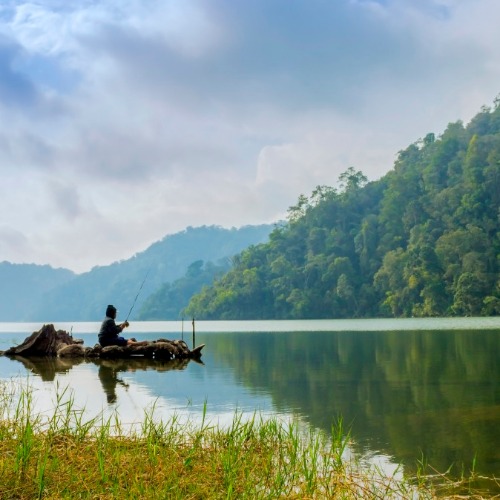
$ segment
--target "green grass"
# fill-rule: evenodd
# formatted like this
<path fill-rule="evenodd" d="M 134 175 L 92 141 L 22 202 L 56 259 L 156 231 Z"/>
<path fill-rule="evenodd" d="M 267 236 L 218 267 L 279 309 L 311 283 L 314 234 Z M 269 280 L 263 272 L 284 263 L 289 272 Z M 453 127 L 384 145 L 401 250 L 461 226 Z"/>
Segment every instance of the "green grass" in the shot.
<path fill-rule="evenodd" d="M 256 413 L 250 420 L 235 412 L 231 425 L 224 427 L 214 426 L 206 419 L 206 404 L 201 415 L 201 424 L 181 423 L 175 416 L 167 421 L 157 421 L 154 407 L 146 412 L 140 430 L 124 432 L 116 416 L 84 420 L 82 411 L 75 409 L 71 395 L 65 390 L 60 390 L 52 415 L 45 416 L 33 414 L 32 392 L 25 388 L 18 395 L 13 387 L 6 384 L 0 387 L 0 499 L 112 499 L 119 498 L 176 499 L 239 499 L 298 498 L 302 499 L 329 498 L 349 499 L 368 498 L 430 498 L 450 496 L 463 491 L 463 483 L 452 482 L 442 475 L 438 483 L 421 474 L 417 478 L 387 477 L 382 470 L 364 467 L 347 453 L 350 439 L 341 419 L 335 422 L 329 435 L 305 430 L 296 422 L 264 417 Z"/>

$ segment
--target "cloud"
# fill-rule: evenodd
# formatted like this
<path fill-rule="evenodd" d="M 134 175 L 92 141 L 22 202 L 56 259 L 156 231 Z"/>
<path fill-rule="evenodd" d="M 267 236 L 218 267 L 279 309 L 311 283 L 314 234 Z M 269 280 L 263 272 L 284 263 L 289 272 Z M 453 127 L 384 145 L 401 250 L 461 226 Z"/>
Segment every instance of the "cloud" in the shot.
<path fill-rule="evenodd" d="M 32 104 L 36 97 L 36 93 L 31 81 L 15 70 L 15 64 L 16 58 L 20 57 L 22 52 L 22 48 L 16 44 L 7 39 L 0 37 L 0 101 L 2 105 L 6 107 L 19 106 L 21 109 Z"/>
<path fill-rule="evenodd" d="M 225 0 L 130 0 L 76 1 L 48 0 L 38 3 L 10 0 L 0 6 L 0 171 L 2 182 L 0 247 L 5 259 L 66 266 L 77 271 L 129 257 L 152 242 L 189 225 L 207 224 L 238 225 L 279 220 L 301 193 L 308 194 L 318 184 L 334 185 L 340 174 L 352 165 L 373 180 L 391 169 L 397 152 L 430 132 L 441 133 L 450 121 L 467 120 L 498 94 L 500 33 L 496 26 L 500 5 L 494 0 L 309 0 L 256 0 L 248 3 Z M 20 231 L 25 245 L 22 253 L 14 252 L 16 231 Z"/>
<path fill-rule="evenodd" d="M 15 255 L 20 261 L 29 262 L 31 251 L 29 241 L 22 232 L 23 228 L 18 229 L 2 225 L 0 225 L 0 253 L 3 255 Z"/>

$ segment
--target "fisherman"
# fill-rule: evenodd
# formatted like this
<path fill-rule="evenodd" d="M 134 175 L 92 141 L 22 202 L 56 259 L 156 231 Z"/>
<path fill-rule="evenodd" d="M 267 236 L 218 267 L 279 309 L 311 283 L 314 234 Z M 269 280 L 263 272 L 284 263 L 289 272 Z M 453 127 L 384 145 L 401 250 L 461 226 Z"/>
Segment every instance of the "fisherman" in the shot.
<path fill-rule="evenodd" d="M 124 346 L 137 343 L 135 339 L 126 339 L 120 335 L 125 328 L 129 326 L 128 320 L 118 325 L 117 325 L 115 321 L 117 313 L 117 309 L 112 305 L 108 305 L 106 311 L 106 316 L 102 323 L 98 337 L 100 345 L 103 347 L 115 345 L 116 346 Z"/>

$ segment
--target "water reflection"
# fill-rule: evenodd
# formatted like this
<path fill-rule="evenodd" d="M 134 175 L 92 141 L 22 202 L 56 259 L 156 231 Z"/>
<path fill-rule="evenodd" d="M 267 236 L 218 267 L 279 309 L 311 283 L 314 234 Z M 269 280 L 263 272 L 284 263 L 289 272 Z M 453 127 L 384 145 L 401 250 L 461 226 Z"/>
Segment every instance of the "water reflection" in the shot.
<path fill-rule="evenodd" d="M 117 385 L 128 390 L 130 384 L 120 377 L 119 373 L 133 373 L 138 371 L 153 370 L 159 372 L 164 372 L 174 370 L 185 370 L 190 362 L 203 365 L 202 360 L 176 359 L 166 361 L 143 357 L 134 357 L 123 359 L 111 359 L 107 360 L 92 358 L 69 358 L 47 357 L 35 357 L 11 356 L 11 360 L 20 362 L 28 372 L 39 377 L 44 382 L 54 382 L 58 374 L 69 374 L 70 370 L 83 364 L 91 364 L 98 367 L 97 375 L 107 400 L 109 404 L 117 403 Z"/>
<path fill-rule="evenodd" d="M 358 443 L 360 451 L 377 450 L 411 466 L 424 454 L 428 461 L 440 470 L 445 472 L 452 464 L 459 473 L 463 463 L 468 469 L 475 460 L 480 472 L 492 475 L 500 469 L 500 331 L 441 331 L 397 332 L 322 332 L 275 334 L 244 334 L 227 337 L 215 336 L 209 340 L 215 350 L 217 363 L 230 365 L 238 379 L 248 386 L 269 392 L 277 410 L 293 409 L 314 426 L 328 431 L 336 415 L 342 415 L 346 423 L 352 426 L 353 436 Z"/>
<path fill-rule="evenodd" d="M 57 374 L 65 374 L 75 366 L 84 362 L 83 359 L 78 359 L 74 360 L 54 357 L 34 357 L 26 358 L 22 356 L 14 356 L 9 359 L 19 361 L 24 366 L 29 373 L 39 376 L 44 382 L 53 382 L 55 379 Z"/>
<path fill-rule="evenodd" d="M 119 373 L 131 373 L 140 370 L 154 369 L 159 372 L 163 372 L 173 370 L 185 370 L 187 366 L 191 361 L 194 363 L 203 364 L 200 360 L 179 359 L 175 359 L 167 361 L 158 361 L 150 358 L 138 357 L 132 358 L 108 360 L 93 360 L 92 362 L 98 366 L 98 376 L 109 404 L 116 403 L 117 399 L 116 389 L 118 384 L 127 390 L 131 385 L 119 377 Z"/>
<path fill-rule="evenodd" d="M 64 378 L 81 394 L 91 394 L 91 399 L 82 402 L 82 406 L 95 404 L 95 390 L 99 391 L 102 401 L 96 401 L 106 408 L 117 408 L 124 417 L 138 420 L 142 418 L 141 410 L 158 399 L 157 407 L 166 418 L 174 412 L 201 413 L 206 402 L 209 415 L 216 419 L 231 421 L 236 410 L 298 416 L 313 426 L 328 432 L 339 414 L 350 427 L 359 452 L 380 454 L 412 468 L 423 455 L 437 470 L 446 471 L 452 464 L 459 473 L 463 463 L 468 470 L 474 459 L 477 473 L 488 475 L 498 474 L 500 465 L 500 330 L 440 330 L 400 331 L 363 332 L 201 332 L 197 334 L 197 342 L 206 344 L 203 354 L 204 365 L 184 361 L 179 364 L 159 363 L 146 359 L 91 362 L 62 360 L 21 361 L 26 368 L 48 382 Z M 13 372 L 0 357 L 0 377 Z M 89 335 L 86 345 L 95 342 L 95 335 Z M 139 339 L 147 338 L 151 333 L 134 335 Z"/>
<path fill-rule="evenodd" d="M 116 392 L 116 388 L 117 384 L 119 384 L 126 388 L 130 386 L 121 379 L 118 376 L 119 369 L 114 366 L 110 366 L 105 362 L 100 364 L 98 372 L 98 377 L 105 393 L 106 397 L 108 403 L 115 403 L 117 399 Z"/>

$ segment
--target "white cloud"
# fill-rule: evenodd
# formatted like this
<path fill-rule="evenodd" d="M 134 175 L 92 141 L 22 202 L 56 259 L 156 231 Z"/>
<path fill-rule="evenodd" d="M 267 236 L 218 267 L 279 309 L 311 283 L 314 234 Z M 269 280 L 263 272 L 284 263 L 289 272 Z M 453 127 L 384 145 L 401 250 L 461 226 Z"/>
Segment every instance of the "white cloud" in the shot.
<path fill-rule="evenodd" d="M 133 255 L 157 239 L 190 225 L 218 223 L 227 226 L 271 221 L 282 217 L 301 193 L 308 194 L 318 184 L 334 185 L 340 174 L 352 165 L 374 180 L 390 170 L 397 152 L 429 132 L 441 133 L 449 121 L 468 120 L 498 94 L 500 33 L 496 26 L 500 5 L 494 0 L 346 0 L 335 2 L 294 2 L 258 0 L 236 4 L 227 0 L 173 0 L 158 2 L 151 0 L 90 0 L 30 2 L 11 0 L 0 6 L 0 172 L 3 195 L 0 199 L 0 259 L 46 263 L 81 271 Z"/>

